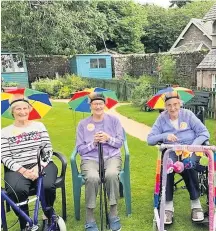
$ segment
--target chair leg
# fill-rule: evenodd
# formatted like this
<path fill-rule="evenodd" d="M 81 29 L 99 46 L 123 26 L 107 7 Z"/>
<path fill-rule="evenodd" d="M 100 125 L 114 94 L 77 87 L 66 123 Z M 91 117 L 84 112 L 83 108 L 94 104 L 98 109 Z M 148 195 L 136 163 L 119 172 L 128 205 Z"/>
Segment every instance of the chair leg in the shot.
<path fill-rule="evenodd" d="M 180 179 L 176 182 L 174 184 L 175 189 L 177 189 L 177 185 L 184 180 L 183 179 L 182 177 L 181 179 Z"/>
<path fill-rule="evenodd" d="M 61 188 L 62 194 L 62 217 L 65 222 L 67 218 L 66 200 L 66 198 L 65 185 Z"/>
<path fill-rule="evenodd" d="M 123 193 L 125 198 L 126 210 L 126 214 L 128 217 L 131 213 L 131 194 L 130 179 L 130 175 L 124 173 L 120 173 L 120 180 L 123 186 Z"/>
<path fill-rule="evenodd" d="M 126 213 L 128 217 L 131 213 L 131 192 L 130 183 L 130 179 L 125 179 L 125 184 L 123 185 L 124 189 L 125 202 L 126 206 Z"/>
<path fill-rule="evenodd" d="M 75 216 L 76 220 L 80 220 L 80 204 L 81 190 L 81 186 L 78 184 L 76 188 L 75 186 L 73 191 L 74 197 L 74 208 Z"/>
<path fill-rule="evenodd" d="M 119 183 L 119 189 L 120 197 L 123 198 L 124 197 L 123 190 L 123 185 L 120 181 Z"/>

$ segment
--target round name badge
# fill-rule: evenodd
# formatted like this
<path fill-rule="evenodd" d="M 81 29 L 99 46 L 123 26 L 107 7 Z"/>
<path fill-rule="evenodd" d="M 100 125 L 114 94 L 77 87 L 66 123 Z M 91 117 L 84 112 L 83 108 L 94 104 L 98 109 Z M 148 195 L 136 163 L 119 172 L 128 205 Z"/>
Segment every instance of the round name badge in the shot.
<path fill-rule="evenodd" d="M 90 122 L 87 126 L 87 130 L 89 131 L 93 131 L 95 129 L 95 125 L 91 123 Z"/>
<path fill-rule="evenodd" d="M 180 129 L 186 129 L 187 127 L 187 123 L 185 122 L 181 122 L 180 127 Z"/>

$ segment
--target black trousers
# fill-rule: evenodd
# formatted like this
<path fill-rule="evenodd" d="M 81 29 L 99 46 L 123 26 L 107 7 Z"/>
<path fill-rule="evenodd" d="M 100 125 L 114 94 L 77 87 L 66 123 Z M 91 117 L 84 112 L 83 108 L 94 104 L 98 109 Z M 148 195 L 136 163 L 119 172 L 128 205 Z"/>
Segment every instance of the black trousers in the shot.
<path fill-rule="evenodd" d="M 37 185 L 37 180 L 33 181 L 29 179 L 27 179 L 21 174 L 17 172 L 11 171 L 12 170 L 6 169 L 6 171 L 5 171 L 5 180 L 8 184 L 6 184 L 6 191 L 8 195 L 15 203 L 21 202 L 27 200 L 28 197 L 29 195 L 29 192 L 31 188 L 36 188 Z M 47 174 L 43 177 L 43 186 L 44 186 L 45 198 L 48 207 L 53 207 L 54 202 L 56 197 L 56 185 L 55 185 L 55 182 L 57 177 L 58 170 L 56 166 L 53 162 L 51 162 L 44 168 L 44 171 Z M 26 221 L 22 217 L 19 217 L 20 227 L 21 229 L 24 229 L 26 227 Z M 19 207 L 24 211 L 25 211 L 27 215 L 29 215 L 29 212 L 28 212 L 28 205 L 24 205 Z M 44 215 L 48 216 L 49 219 L 49 213 Z M 13 191 L 14 190 L 16 192 L 16 196 Z M 8 186 L 8 184 L 9 184 L 11 187 Z M 17 197 L 19 201 L 17 201 Z M 11 189 L 12 186 L 13 190 Z"/>
<path fill-rule="evenodd" d="M 194 153 L 191 158 L 192 163 L 196 163 L 195 166 L 197 166 L 197 169 L 196 168 L 188 169 L 184 169 L 184 170 L 180 175 L 182 176 L 190 196 L 190 199 L 193 200 L 198 199 L 200 195 L 199 185 L 198 176 L 198 171 L 203 170 L 199 168 L 198 167 L 201 167 L 197 165 L 199 161 L 200 157 L 197 157 Z M 166 201 L 171 201 L 173 200 L 174 184 L 174 177 L 175 173 L 174 172 L 167 175 L 166 195 Z M 178 161 L 178 156 L 174 153 L 176 152 L 171 151 L 169 157 L 170 158 L 172 159 L 174 163 L 177 161 Z"/>

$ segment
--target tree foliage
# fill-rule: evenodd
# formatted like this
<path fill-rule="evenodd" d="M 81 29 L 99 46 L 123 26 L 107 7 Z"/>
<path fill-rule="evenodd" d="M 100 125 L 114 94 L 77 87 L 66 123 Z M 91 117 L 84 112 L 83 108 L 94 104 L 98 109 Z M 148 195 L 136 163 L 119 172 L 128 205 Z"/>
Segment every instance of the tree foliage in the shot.
<path fill-rule="evenodd" d="M 161 83 L 168 84 L 172 84 L 177 83 L 176 80 L 176 60 L 170 55 L 160 55 L 158 59 L 159 71 L 159 80 Z"/>
<path fill-rule="evenodd" d="M 106 21 L 104 15 L 97 11 L 95 6 L 94 6 L 88 2 L 60 2 L 56 1 L 46 2 L 40 2 L 36 5 L 32 5 L 32 2 L 28 1 L 17 2 L 11 1 L 2 2 L 2 22 L 2 44 L 6 47 L 12 49 L 17 49 L 22 50 L 30 54 L 69 54 L 91 52 L 95 51 L 96 49 L 94 42 L 103 31 L 106 30 Z"/>
<path fill-rule="evenodd" d="M 78 53 L 91 53 L 106 47 L 117 51 L 121 53 L 128 53 L 151 52 L 168 51 L 183 29 L 192 17 L 198 18 L 202 18 L 212 5 L 214 3 L 209 1 L 203 2 L 194 2 L 186 4 L 180 8 L 172 8 L 166 9 L 152 5 L 141 5 L 132 1 L 101 1 L 97 0 L 91 1 L 32 1 L 2 1 L 1 5 L 2 27 L 2 46 L 8 49 L 22 51 L 32 55 L 43 54 L 47 55 L 52 54 L 61 54 L 70 55 Z"/>

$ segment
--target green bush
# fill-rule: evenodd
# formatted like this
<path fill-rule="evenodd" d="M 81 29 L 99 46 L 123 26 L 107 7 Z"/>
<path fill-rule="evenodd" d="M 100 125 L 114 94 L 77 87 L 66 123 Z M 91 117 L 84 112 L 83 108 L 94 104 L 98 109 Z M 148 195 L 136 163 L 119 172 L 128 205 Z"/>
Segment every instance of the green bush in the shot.
<path fill-rule="evenodd" d="M 178 84 L 177 80 L 176 79 L 176 61 L 172 56 L 168 55 L 162 55 L 158 58 L 159 72 L 159 79 L 161 83 L 166 84 Z"/>
<path fill-rule="evenodd" d="M 64 76 L 60 78 L 62 83 L 63 83 L 63 86 L 66 86 L 70 89 L 71 93 L 72 93 L 78 90 L 82 90 L 87 87 L 88 83 L 85 79 L 75 75 L 71 75 L 68 74 L 64 75 Z"/>
<path fill-rule="evenodd" d="M 32 88 L 36 90 L 48 93 L 51 97 L 58 97 L 58 94 L 60 90 L 63 85 L 63 83 L 58 79 L 52 79 L 46 78 L 44 79 L 40 79 L 32 83 Z"/>
<path fill-rule="evenodd" d="M 141 83 L 140 84 L 144 83 L 148 83 L 152 85 L 158 85 L 159 79 L 158 81 L 158 76 L 143 75 L 141 77 L 140 75 L 138 80 L 137 78 L 137 83 Z"/>
<path fill-rule="evenodd" d="M 72 92 L 71 91 L 69 87 L 67 86 L 63 86 L 60 90 L 58 94 L 58 98 L 62 99 L 66 99 L 70 98 Z"/>
<path fill-rule="evenodd" d="M 3 82 L 2 85 L 2 87 L 17 87 L 19 84 L 16 82 Z"/>
<path fill-rule="evenodd" d="M 151 97 L 153 93 L 153 90 L 151 84 L 148 80 L 148 79 L 143 78 L 140 80 L 140 84 L 134 88 L 133 92 L 132 90 L 132 95 L 131 99 L 134 106 L 139 106 L 139 107 L 146 103 Z"/>
<path fill-rule="evenodd" d="M 58 98 L 69 98 L 72 93 L 78 90 L 82 90 L 87 87 L 88 84 L 87 81 L 80 77 L 79 76 L 66 74 L 65 76 L 54 78 L 56 79 L 50 79 L 48 78 L 44 79 L 40 79 L 32 83 L 32 88 L 36 90 L 48 93 L 51 97 Z"/>

